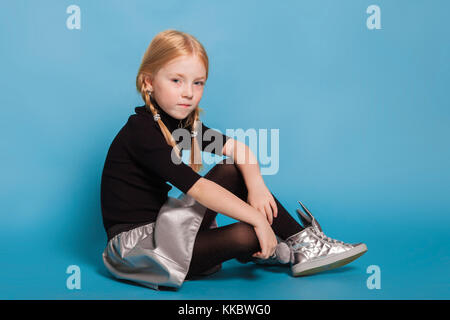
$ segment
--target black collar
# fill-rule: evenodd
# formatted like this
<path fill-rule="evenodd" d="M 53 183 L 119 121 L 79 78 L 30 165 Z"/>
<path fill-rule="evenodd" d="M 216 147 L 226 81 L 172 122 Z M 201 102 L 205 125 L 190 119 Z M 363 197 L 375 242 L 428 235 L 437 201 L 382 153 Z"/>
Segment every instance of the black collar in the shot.
<path fill-rule="evenodd" d="M 153 97 L 151 97 L 151 100 L 158 114 L 160 115 L 161 119 L 171 133 L 176 129 L 179 128 L 184 128 L 185 126 L 186 119 L 179 120 L 179 119 L 174 118 L 163 110 Z M 153 116 L 152 113 L 150 109 L 147 105 L 143 105 L 145 106 L 136 107 L 135 111 L 137 112 L 135 113 L 141 113 L 141 111 L 145 111 L 145 113 L 148 113 L 152 118 L 153 120 Z"/>

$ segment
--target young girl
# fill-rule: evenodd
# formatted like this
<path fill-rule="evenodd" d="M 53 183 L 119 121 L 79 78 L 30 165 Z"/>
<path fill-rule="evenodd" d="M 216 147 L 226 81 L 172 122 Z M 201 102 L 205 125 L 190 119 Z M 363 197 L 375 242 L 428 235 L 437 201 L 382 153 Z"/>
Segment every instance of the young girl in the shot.
<path fill-rule="evenodd" d="M 102 255 L 104 264 L 116 278 L 129 280 L 157 290 L 161 287 L 179 288 L 185 280 L 198 278 L 219 271 L 223 262 L 236 257 L 241 263 L 280 264 L 290 265 L 293 276 L 306 275 L 347 264 L 367 251 L 365 243 L 350 244 L 327 237 L 309 211 L 300 203 L 306 214 L 297 209 L 303 227 L 291 216 L 264 184 L 255 156 L 246 145 L 207 127 L 199 119 L 200 109 L 199 105 L 208 75 L 208 58 L 204 48 L 194 36 L 175 30 L 166 30 L 155 36 L 145 53 L 136 78 L 136 86 L 146 105 L 137 107 L 114 139 L 107 154 L 101 181 L 101 200 L 103 220 L 108 239 L 107 245 Z M 203 178 L 198 172 L 201 168 L 201 150 L 230 157 L 216 164 Z M 240 221 L 221 227 L 217 227 L 216 216 L 218 212 Z M 189 166 L 182 162 L 180 144 L 191 150 Z M 167 181 L 183 192 L 179 198 L 168 197 L 167 193 L 171 188 Z M 213 142 L 205 137 L 214 137 Z"/>

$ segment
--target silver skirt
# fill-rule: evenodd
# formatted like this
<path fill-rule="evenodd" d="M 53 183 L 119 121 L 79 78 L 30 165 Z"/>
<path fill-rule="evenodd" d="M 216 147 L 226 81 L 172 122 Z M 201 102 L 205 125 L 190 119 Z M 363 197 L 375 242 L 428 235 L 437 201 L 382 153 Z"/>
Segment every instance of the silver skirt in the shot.
<path fill-rule="evenodd" d="M 202 205 L 189 195 L 183 193 L 177 198 L 169 197 L 165 204 L 161 207 L 156 221 L 118 234 L 108 241 L 107 245 L 102 255 L 103 261 L 108 270 L 118 279 L 130 280 L 159 291 L 159 286 L 164 286 L 178 288 L 183 284 L 190 265 L 195 239 L 207 208 Z M 217 228 L 217 223 L 215 218 L 209 228 Z M 216 271 L 220 269 L 220 265 L 212 268 Z"/>

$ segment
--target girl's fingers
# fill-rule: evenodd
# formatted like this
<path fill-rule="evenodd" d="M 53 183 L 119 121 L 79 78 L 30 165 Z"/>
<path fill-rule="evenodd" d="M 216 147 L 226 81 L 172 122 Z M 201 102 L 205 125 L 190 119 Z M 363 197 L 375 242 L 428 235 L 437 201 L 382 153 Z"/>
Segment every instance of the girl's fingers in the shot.
<path fill-rule="evenodd" d="M 259 210 L 267 220 L 269 223 L 270 224 L 271 224 L 270 217 L 270 213 L 268 213 L 266 207 L 265 208 L 264 206 L 259 209 Z"/>
<path fill-rule="evenodd" d="M 262 249 L 264 250 L 260 251 L 259 251 L 253 254 L 252 256 L 256 258 L 265 259 L 267 259 L 270 255 L 266 253 L 270 253 L 268 252 L 270 251 Z"/>
<path fill-rule="evenodd" d="M 257 210 L 262 213 L 263 216 L 265 217 L 266 216 L 265 209 L 262 207 L 258 207 L 258 209 Z"/>
<path fill-rule="evenodd" d="M 272 224 L 273 222 L 272 208 L 270 202 L 264 205 L 265 206 L 257 207 L 256 209 L 263 214 L 264 217 L 266 217 L 269 224 Z"/>
<path fill-rule="evenodd" d="M 270 204 L 266 204 L 264 208 L 265 208 L 266 213 L 269 223 L 272 224 L 273 222 L 272 210 L 271 209 Z"/>
<path fill-rule="evenodd" d="M 273 199 L 270 201 L 270 205 L 272 206 L 274 214 L 274 217 L 277 217 L 278 210 L 276 209 L 278 209 L 275 201 Z"/>
<path fill-rule="evenodd" d="M 263 254 L 261 252 L 253 256 L 256 258 L 263 259 L 265 259 L 263 256 Z"/>
<path fill-rule="evenodd" d="M 261 258 L 262 252 L 258 252 L 252 255 L 252 256 L 256 258 Z"/>

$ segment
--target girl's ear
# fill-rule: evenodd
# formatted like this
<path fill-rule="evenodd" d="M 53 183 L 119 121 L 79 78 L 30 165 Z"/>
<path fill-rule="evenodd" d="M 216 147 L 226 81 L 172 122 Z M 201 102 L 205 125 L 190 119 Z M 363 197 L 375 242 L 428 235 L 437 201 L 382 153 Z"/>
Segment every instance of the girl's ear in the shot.
<path fill-rule="evenodd" d="M 152 81 L 153 83 L 151 75 L 145 75 L 144 77 L 144 81 L 146 89 L 147 90 L 153 91 Z"/>

